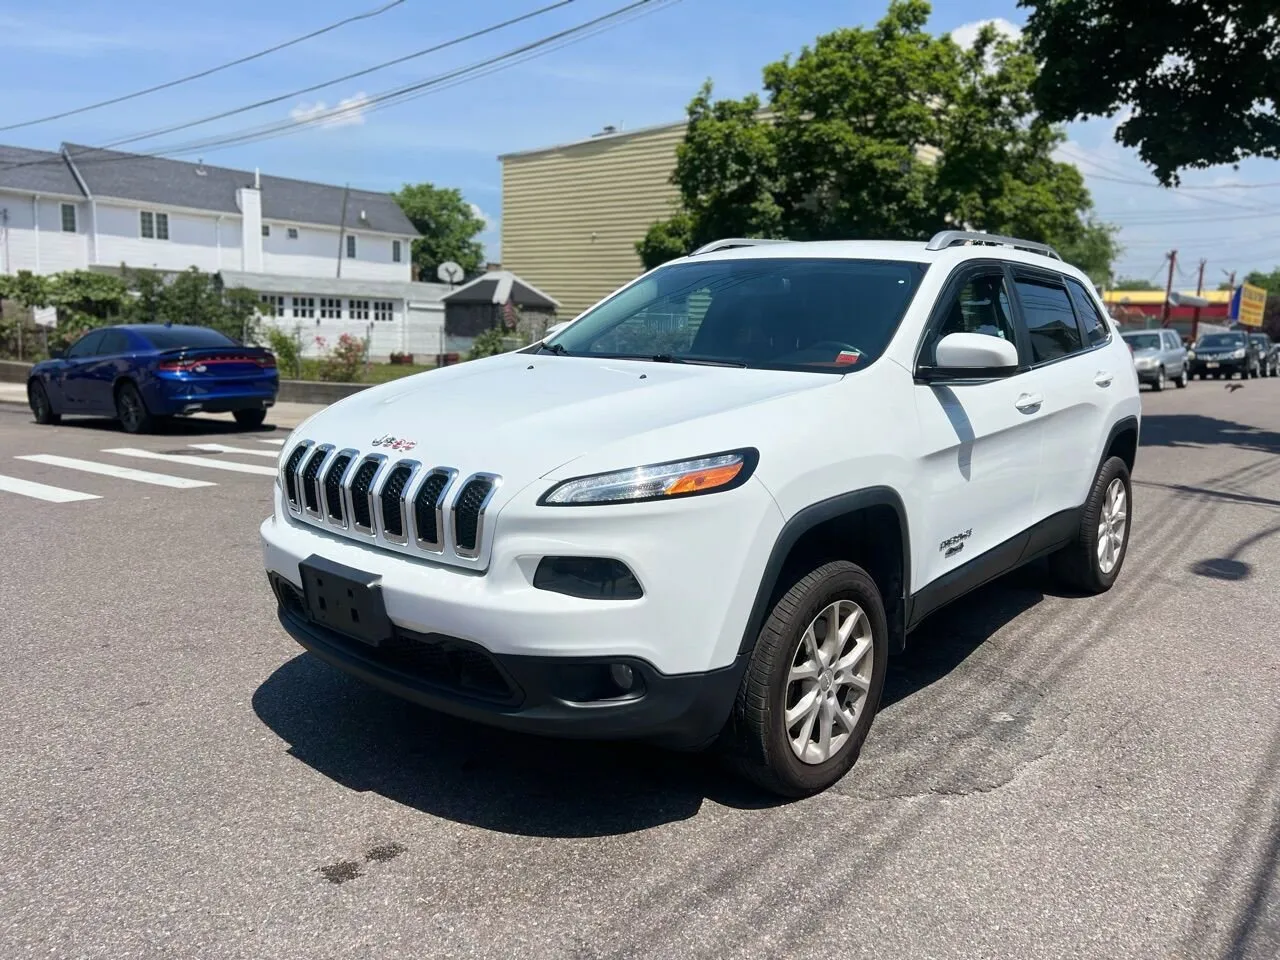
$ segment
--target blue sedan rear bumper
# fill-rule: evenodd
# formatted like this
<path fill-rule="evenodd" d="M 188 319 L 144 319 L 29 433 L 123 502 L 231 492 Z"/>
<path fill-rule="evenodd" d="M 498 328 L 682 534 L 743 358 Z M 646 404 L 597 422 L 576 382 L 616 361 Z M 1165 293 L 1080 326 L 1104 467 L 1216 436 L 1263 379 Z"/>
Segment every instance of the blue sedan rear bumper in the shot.
<path fill-rule="evenodd" d="M 153 415 L 170 416 L 197 413 L 224 413 L 242 410 L 265 409 L 275 403 L 279 387 L 278 376 L 259 376 L 194 380 L 186 376 L 161 374 L 152 378 L 143 392 L 149 410 Z"/>

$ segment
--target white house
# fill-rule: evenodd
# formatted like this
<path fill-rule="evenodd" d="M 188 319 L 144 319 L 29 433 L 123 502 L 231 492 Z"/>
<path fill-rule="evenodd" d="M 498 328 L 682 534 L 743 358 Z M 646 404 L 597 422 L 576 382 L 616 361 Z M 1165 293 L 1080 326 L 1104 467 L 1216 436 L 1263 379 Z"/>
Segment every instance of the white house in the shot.
<path fill-rule="evenodd" d="M 410 244 L 419 234 L 390 195 L 161 158 L 66 144 L 54 152 L 0 146 L 0 275 L 29 270 L 43 275 L 72 269 L 116 270 L 121 266 L 179 272 L 192 267 L 222 275 L 225 284 L 259 292 L 266 320 L 301 336 L 305 352 L 314 354 L 317 335 L 332 341 L 345 332 L 370 339 L 375 358 L 399 351 L 434 354 L 444 351 L 444 285 L 413 282 Z"/>

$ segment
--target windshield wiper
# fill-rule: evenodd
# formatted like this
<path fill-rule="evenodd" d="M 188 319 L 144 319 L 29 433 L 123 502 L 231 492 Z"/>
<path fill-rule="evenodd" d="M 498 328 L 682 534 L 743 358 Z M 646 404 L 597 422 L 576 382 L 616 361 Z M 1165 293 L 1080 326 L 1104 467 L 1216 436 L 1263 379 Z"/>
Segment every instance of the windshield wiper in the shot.
<path fill-rule="evenodd" d="M 547 352 L 552 354 L 561 356 L 566 355 L 567 352 L 561 344 L 556 343 L 554 344 L 542 344 L 540 352 Z"/>
<path fill-rule="evenodd" d="M 725 367 L 745 368 L 747 364 L 741 361 L 734 361 L 698 358 L 692 357 L 678 357 L 671 354 L 659 354 L 646 358 L 654 362 L 703 365 Z"/>

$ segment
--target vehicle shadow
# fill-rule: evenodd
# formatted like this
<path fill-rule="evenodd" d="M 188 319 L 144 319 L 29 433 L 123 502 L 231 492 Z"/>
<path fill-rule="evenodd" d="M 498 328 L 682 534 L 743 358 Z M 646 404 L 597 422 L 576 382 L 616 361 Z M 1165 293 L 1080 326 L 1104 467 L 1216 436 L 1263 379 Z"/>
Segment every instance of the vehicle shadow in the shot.
<path fill-rule="evenodd" d="M 497 730 L 442 715 L 375 690 L 305 653 L 279 667 L 254 693 L 253 708 L 262 722 L 288 744 L 288 753 L 321 774 L 353 790 L 371 791 L 424 813 L 504 833 L 557 838 L 624 834 L 694 817 L 706 799 L 737 809 L 765 809 L 785 802 L 741 782 L 710 755 L 670 752 L 638 744 L 554 740 Z M 1045 596 L 1016 573 L 953 605 L 951 616 L 926 622 L 913 638 L 912 652 L 890 663 L 883 707 L 900 703 L 948 674 L 998 629 Z"/>
<path fill-rule="evenodd" d="M 258 427 L 245 427 L 230 419 L 215 419 L 207 417 L 190 417 L 186 418 L 164 418 L 157 421 L 147 436 L 211 436 L 237 434 L 256 434 L 286 437 L 290 429 L 275 426 L 268 422 Z M 63 419 L 61 426 L 88 431 L 97 431 L 106 433 L 125 434 L 117 420 L 104 418 L 89 417 Z"/>
<path fill-rule="evenodd" d="M 1280 452 L 1280 432 L 1270 431 L 1245 424 L 1197 414 L 1151 414 L 1143 417 L 1141 429 L 1141 445 L 1177 447 L 1227 445 L 1260 452 L 1275 453 Z"/>

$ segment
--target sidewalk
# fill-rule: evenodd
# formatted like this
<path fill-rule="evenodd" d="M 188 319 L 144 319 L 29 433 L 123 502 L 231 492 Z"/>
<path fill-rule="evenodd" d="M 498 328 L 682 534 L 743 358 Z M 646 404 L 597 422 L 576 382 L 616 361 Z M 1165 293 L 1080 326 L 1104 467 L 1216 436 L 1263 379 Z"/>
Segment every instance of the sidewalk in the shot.
<path fill-rule="evenodd" d="M 322 409 L 324 404 L 277 403 L 268 413 L 266 423 L 284 429 L 292 429 L 303 420 Z M 0 382 L 0 405 L 6 407 L 19 406 L 24 409 L 28 407 L 25 384 Z M 233 423 L 231 414 L 208 414 L 190 418 L 194 420 L 209 419 Z"/>

